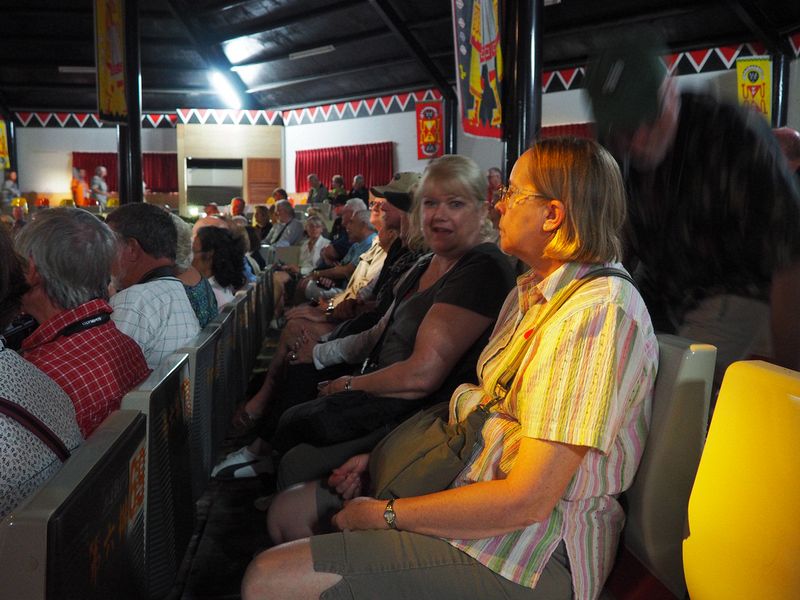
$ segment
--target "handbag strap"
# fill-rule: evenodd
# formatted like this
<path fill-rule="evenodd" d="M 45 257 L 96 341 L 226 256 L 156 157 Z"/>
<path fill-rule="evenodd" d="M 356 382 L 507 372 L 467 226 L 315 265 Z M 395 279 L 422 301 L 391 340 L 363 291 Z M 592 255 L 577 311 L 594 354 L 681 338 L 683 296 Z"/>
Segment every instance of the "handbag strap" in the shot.
<path fill-rule="evenodd" d="M 363 362 L 360 373 L 363 374 L 373 365 L 377 364 L 384 343 L 389 330 L 394 320 L 396 310 L 401 302 L 409 293 L 418 282 L 430 263 L 430 260 L 419 260 L 411 269 L 407 276 L 399 284 L 386 324 L 380 336 L 367 357 Z"/>
<path fill-rule="evenodd" d="M 628 281 L 637 289 L 636 283 L 625 271 L 612 267 L 604 267 L 588 272 L 582 277 L 574 280 L 564 288 L 553 298 L 548 303 L 544 311 L 536 321 L 534 329 L 541 329 L 542 325 L 553 316 L 578 289 L 593 279 L 606 276 L 612 276 L 619 277 Z M 505 398 L 509 391 L 512 383 L 522 363 L 528 344 L 522 344 L 510 363 L 498 379 L 494 388 L 494 398 L 482 407 L 486 411 Z"/>
<path fill-rule="evenodd" d="M 66 461 L 70 456 L 70 452 L 60 438 L 45 424 L 37 417 L 24 408 L 0 396 L 0 413 L 9 417 L 15 420 L 24 427 L 33 433 L 46 445 L 54 452 L 61 462 Z"/>

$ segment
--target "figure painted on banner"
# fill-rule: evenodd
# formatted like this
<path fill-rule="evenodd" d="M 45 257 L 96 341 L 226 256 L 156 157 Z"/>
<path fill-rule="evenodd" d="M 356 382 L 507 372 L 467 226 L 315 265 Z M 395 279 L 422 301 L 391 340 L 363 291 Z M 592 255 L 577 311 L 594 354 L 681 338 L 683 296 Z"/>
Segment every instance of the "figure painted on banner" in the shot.
<path fill-rule="evenodd" d="M 497 21 L 497 0 L 473 0 L 470 52 L 469 92 L 473 100 L 473 107 L 468 110 L 468 119 L 475 125 L 485 124 L 489 120 L 491 127 L 499 127 L 502 121 L 501 104 L 498 87 L 502 77 L 502 60 L 499 39 L 499 29 Z M 490 113 L 486 113 L 483 105 L 488 100 L 494 103 Z"/>
<path fill-rule="evenodd" d="M 17 180 L 17 172 L 13 170 L 6 171 L 5 180 L 2 187 L 2 207 L 6 208 L 10 206 L 13 199 L 21 195 Z"/>
<path fill-rule="evenodd" d="M 96 205 L 100 207 L 101 211 L 105 211 L 108 201 L 108 186 L 106 182 L 107 170 L 105 166 L 98 166 L 96 169 L 90 185 L 90 196 Z"/>

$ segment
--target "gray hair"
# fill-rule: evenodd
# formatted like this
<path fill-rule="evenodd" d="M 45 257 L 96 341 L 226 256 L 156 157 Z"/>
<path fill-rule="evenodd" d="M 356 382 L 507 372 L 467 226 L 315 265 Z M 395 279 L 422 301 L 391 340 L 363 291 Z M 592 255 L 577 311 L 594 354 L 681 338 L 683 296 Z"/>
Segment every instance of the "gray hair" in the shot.
<path fill-rule="evenodd" d="M 367 210 L 367 206 L 363 200 L 359 198 L 351 198 L 345 203 L 344 208 L 350 208 L 355 213 L 359 212 L 363 210 Z"/>
<path fill-rule="evenodd" d="M 276 202 L 274 206 L 276 211 L 282 207 L 290 212 L 293 219 L 295 215 L 294 208 L 288 200 L 281 200 Z"/>
<path fill-rule="evenodd" d="M 360 210 L 354 213 L 352 219 L 353 221 L 357 221 L 368 227 L 373 231 L 375 231 L 375 228 L 370 221 L 371 211 L 367 209 L 363 209 L 365 210 Z"/>
<path fill-rule="evenodd" d="M 191 266 L 192 260 L 192 226 L 181 218 L 174 214 L 170 214 L 177 232 L 176 260 L 175 261 L 176 267 L 181 271 L 185 271 Z"/>
<path fill-rule="evenodd" d="M 94 299 L 108 300 L 108 286 L 113 261 L 116 255 L 116 237 L 110 228 L 96 217 L 84 210 L 76 208 L 55 208 L 41 213 L 36 219 L 21 230 L 16 239 L 17 250 L 23 256 L 33 261 L 41 278 L 44 292 L 50 300 L 63 309 L 69 310 Z"/>

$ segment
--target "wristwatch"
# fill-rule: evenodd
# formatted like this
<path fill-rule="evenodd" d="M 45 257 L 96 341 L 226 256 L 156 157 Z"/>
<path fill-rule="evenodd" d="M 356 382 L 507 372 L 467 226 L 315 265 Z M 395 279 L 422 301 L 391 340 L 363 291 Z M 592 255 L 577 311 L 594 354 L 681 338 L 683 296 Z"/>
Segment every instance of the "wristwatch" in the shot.
<path fill-rule="evenodd" d="M 348 392 L 352 390 L 352 381 L 353 377 L 352 376 L 348 376 L 344 383 L 344 386 L 343 391 Z"/>
<path fill-rule="evenodd" d="M 387 524 L 390 529 L 397 529 L 396 524 L 396 514 L 394 510 L 393 506 L 395 499 L 390 499 L 387 503 L 384 511 L 383 516 Z"/>

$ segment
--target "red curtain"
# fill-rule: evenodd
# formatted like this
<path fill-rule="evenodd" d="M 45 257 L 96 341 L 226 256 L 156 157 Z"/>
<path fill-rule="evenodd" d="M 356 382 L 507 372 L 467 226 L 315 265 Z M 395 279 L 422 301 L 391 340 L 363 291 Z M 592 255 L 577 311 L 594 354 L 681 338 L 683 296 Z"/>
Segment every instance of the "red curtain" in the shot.
<path fill-rule="evenodd" d="M 160 193 L 178 192 L 178 182 L 177 153 L 144 153 L 142 156 L 142 164 L 143 178 L 149 191 Z"/>
<path fill-rule="evenodd" d="M 298 151 L 296 155 L 295 172 L 295 188 L 299 194 L 308 190 L 307 176 L 315 172 L 325 186 L 329 187 L 332 176 L 338 174 L 343 176 L 346 189 L 350 189 L 353 177 L 357 174 L 364 175 L 367 187 L 386 184 L 394 176 L 393 157 L 393 142 L 377 143 Z"/>
<path fill-rule="evenodd" d="M 142 164 L 143 178 L 147 185 L 148 190 L 155 192 L 166 193 L 178 191 L 177 170 L 177 153 L 143 153 L 142 158 Z M 73 167 L 86 170 L 88 185 L 98 166 L 105 166 L 108 172 L 106 180 L 110 191 L 118 191 L 118 158 L 116 153 L 72 152 Z"/>
<path fill-rule="evenodd" d="M 575 124 L 568 124 L 544 127 L 541 128 L 540 138 L 544 138 L 562 136 L 572 136 L 582 138 L 596 139 L 595 127 L 593 123 L 579 123 Z"/>
<path fill-rule="evenodd" d="M 87 186 L 90 185 L 91 179 L 94 175 L 95 171 L 98 166 L 105 166 L 107 170 L 106 182 L 108 186 L 109 191 L 118 191 L 118 159 L 116 153 L 82 152 L 72 152 L 73 168 L 85 169 Z"/>

